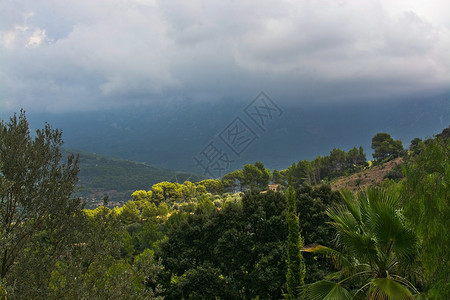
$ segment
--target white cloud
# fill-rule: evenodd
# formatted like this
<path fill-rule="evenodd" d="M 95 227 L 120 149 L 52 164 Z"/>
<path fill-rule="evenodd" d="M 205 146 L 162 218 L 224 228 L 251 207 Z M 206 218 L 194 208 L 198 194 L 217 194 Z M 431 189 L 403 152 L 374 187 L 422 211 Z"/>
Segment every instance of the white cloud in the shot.
<path fill-rule="evenodd" d="M 5 2 L 0 5 L 0 46 L 2 65 L 0 76 L 4 82 L 0 99 L 0 108 L 11 109 L 14 105 L 39 110 L 89 110 L 178 97 L 202 100 L 234 97 L 246 99 L 260 90 L 275 91 L 277 98 L 302 98 L 294 95 L 308 95 L 308 99 L 323 101 L 346 99 L 405 96 L 432 90 L 448 90 L 450 67 L 450 26 L 443 12 L 450 6 L 442 0 L 432 0 L 425 5 L 420 1 L 381 0 L 337 1 L 201 1 L 150 1 L 138 0 L 30 1 Z"/>
<path fill-rule="evenodd" d="M 4 48 L 9 49 L 13 48 L 16 38 L 17 34 L 13 31 L 7 31 L 1 33 L 1 43 Z"/>
<path fill-rule="evenodd" d="M 29 38 L 28 42 L 25 47 L 29 47 L 33 48 L 37 47 L 45 40 L 46 36 L 45 30 L 37 29 L 35 29 L 31 36 Z"/>

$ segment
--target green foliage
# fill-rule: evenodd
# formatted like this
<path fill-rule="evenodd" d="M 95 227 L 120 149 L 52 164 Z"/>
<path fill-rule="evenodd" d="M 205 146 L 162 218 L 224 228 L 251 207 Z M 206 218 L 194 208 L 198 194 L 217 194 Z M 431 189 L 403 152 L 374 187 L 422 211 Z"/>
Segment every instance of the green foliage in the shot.
<path fill-rule="evenodd" d="M 384 177 L 384 179 L 390 179 L 398 182 L 400 180 L 404 178 L 404 176 L 402 171 L 402 167 L 401 165 L 397 165 L 392 168 L 392 169 L 388 171 Z"/>
<path fill-rule="evenodd" d="M 131 194 L 133 200 L 136 201 L 142 201 L 151 202 L 152 200 L 152 195 L 153 195 L 152 191 L 138 190 Z"/>
<path fill-rule="evenodd" d="M 296 208 L 296 195 L 295 190 L 290 186 L 287 191 L 287 209 L 286 220 L 288 228 L 287 247 L 287 269 L 286 282 L 287 290 L 286 299 L 297 299 L 297 293 L 304 286 L 305 268 L 301 251 L 303 247 L 303 240 L 300 233 L 299 220 Z"/>
<path fill-rule="evenodd" d="M 420 154 L 424 148 L 425 144 L 423 142 L 420 138 L 416 138 L 412 140 L 411 140 L 409 149 L 411 153 L 411 154 L 415 156 Z"/>
<path fill-rule="evenodd" d="M 193 289 L 197 291 L 204 291 L 209 298 L 219 297 L 227 299 L 259 297 L 264 298 L 279 298 L 286 278 L 286 257 L 285 238 L 287 234 L 287 228 L 285 214 L 285 200 L 282 194 L 270 192 L 266 194 L 249 194 L 244 196 L 241 204 L 231 201 L 219 211 L 212 205 L 208 214 L 203 211 L 193 214 L 182 214 L 168 232 L 168 239 L 162 242 L 158 252 L 164 266 L 172 275 L 173 280 L 169 288 L 168 297 L 178 299 L 182 296 L 195 298 L 200 297 Z M 213 284 L 217 284 L 217 289 L 212 289 Z M 181 214 L 178 213 L 171 216 L 169 220 L 173 217 Z"/>
<path fill-rule="evenodd" d="M 185 202 L 195 198 L 196 197 L 198 193 L 196 184 L 193 183 L 189 181 L 185 181 L 180 187 L 182 196 Z"/>
<path fill-rule="evenodd" d="M 263 163 L 259 162 L 255 162 L 255 164 L 248 164 L 244 165 L 243 169 L 234 171 L 223 176 L 222 181 L 224 188 L 227 192 L 233 192 L 247 190 L 259 191 L 266 190 L 272 176 L 271 170 L 265 168 Z"/>
<path fill-rule="evenodd" d="M 70 198 L 78 180 L 78 160 L 72 156 L 68 157 L 67 162 L 62 163 L 60 149 L 62 142 L 60 130 L 53 130 L 47 123 L 43 129 L 37 130 L 34 137 L 30 135 L 28 123 L 23 110 L 18 117 L 15 113 L 8 123 L 0 122 L 0 278 L 3 282 L 12 283 L 15 279 L 8 275 L 16 269 L 20 269 L 23 265 L 24 257 L 30 247 L 35 243 L 42 231 L 47 231 L 48 237 L 60 236 L 62 232 L 68 233 L 70 223 L 69 219 L 81 209 L 80 200 Z M 63 237 L 60 241 L 54 240 L 54 254 L 59 255 L 57 244 L 63 244 L 67 239 Z"/>
<path fill-rule="evenodd" d="M 158 216 L 162 217 L 166 217 L 168 215 L 169 211 L 169 206 L 164 202 L 162 203 L 160 203 L 158 207 Z"/>
<path fill-rule="evenodd" d="M 374 150 L 373 157 L 378 162 L 387 160 L 388 159 L 392 159 L 398 157 L 402 155 L 404 151 L 402 143 L 400 140 L 395 140 L 387 133 L 377 133 L 372 139 L 372 143 L 371 148 Z"/>
<path fill-rule="evenodd" d="M 337 283 L 325 280 L 323 280 L 312 284 L 308 287 L 307 296 L 309 300 L 349 300 L 354 299 L 351 293 L 343 287 L 342 287 L 340 283 Z"/>
<path fill-rule="evenodd" d="M 152 203 L 143 207 L 142 214 L 142 219 L 146 220 L 157 216 L 158 214 L 158 209 L 154 203 Z"/>
<path fill-rule="evenodd" d="M 290 177 L 292 181 L 292 184 L 296 187 L 300 186 L 302 182 L 310 182 L 311 180 L 309 176 L 311 171 L 311 166 L 310 162 L 306 160 L 301 160 L 303 161 L 300 161 L 296 164 L 292 164 L 288 169 L 289 173 L 288 177 Z"/>
<path fill-rule="evenodd" d="M 203 185 L 208 193 L 219 195 L 223 194 L 224 192 L 224 186 L 222 181 L 218 179 L 205 179 L 207 180 L 203 180 L 197 183 L 199 185 Z"/>
<path fill-rule="evenodd" d="M 0 300 L 7 300 L 7 292 L 0 284 Z"/>
<path fill-rule="evenodd" d="M 127 226 L 126 228 L 128 233 L 131 240 L 124 242 L 124 245 L 128 245 L 128 247 L 133 249 L 137 253 L 141 253 L 147 249 L 153 249 L 156 243 L 163 238 L 163 234 L 160 228 L 161 224 L 157 218 L 153 218 L 141 223 L 135 223 Z M 122 254 L 122 258 L 127 255 Z M 134 252 L 131 253 L 134 254 Z"/>
<path fill-rule="evenodd" d="M 177 281 L 170 293 L 171 298 L 184 299 L 229 299 L 230 295 L 227 291 L 228 287 L 226 281 L 218 268 L 214 268 L 210 263 L 205 263 L 194 268 L 190 269 L 180 277 L 178 277 Z"/>
<path fill-rule="evenodd" d="M 242 170 L 236 170 L 223 176 L 222 180 L 224 187 L 225 191 L 232 193 L 233 193 L 244 190 L 242 188 L 243 174 Z"/>
<path fill-rule="evenodd" d="M 223 183 L 219 180 L 208 179 L 195 184 L 189 181 L 186 181 L 182 184 L 174 183 L 165 181 L 153 185 L 151 191 L 139 190 L 132 193 L 132 197 L 136 203 L 144 219 L 158 214 L 154 209 L 157 203 L 159 207 L 162 203 L 166 203 L 160 208 L 163 209 L 167 206 L 168 210 L 174 208 L 178 209 L 198 200 L 196 199 L 207 193 L 206 184 L 209 189 L 219 192 L 223 192 Z M 160 211 L 159 215 L 163 216 Z M 145 212 L 145 217 L 143 216 Z"/>
<path fill-rule="evenodd" d="M 117 208 L 114 210 L 121 222 L 127 225 L 138 222 L 140 218 L 140 210 L 139 210 L 136 202 L 134 201 L 128 201 L 127 203 L 120 208 Z"/>
<path fill-rule="evenodd" d="M 270 170 L 265 168 L 263 163 L 256 161 L 254 165 L 248 164 L 244 165 L 242 172 L 242 179 L 241 184 L 245 186 L 246 188 L 251 189 L 255 189 L 259 191 L 267 189 L 267 186 L 271 178 L 271 174 Z"/>
<path fill-rule="evenodd" d="M 412 294 L 410 290 L 404 285 L 393 279 L 394 278 L 387 277 L 381 278 L 374 279 L 371 283 L 370 289 L 368 293 L 368 299 L 391 299 L 408 300 L 412 300 L 416 298 Z"/>
<path fill-rule="evenodd" d="M 182 190 L 179 184 L 165 181 L 163 181 L 152 186 L 152 188 L 153 194 L 157 201 L 157 203 L 164 202 L 173 203 L 181 200 L 182 198 Z"/>
<path fill-rule="evenodd" d="M 449 203 L 450 195 L 450 175 L 449 142 L 448 138 L 438 138 L 430 140 L 421 152 L 406 168 L 407 178 L 403 195 L 406 215 L 410 221 L 410 225 L 418 232 L 421 242 L 420 259 L 422 263 L 430 295 L 434 299 L 444 299 L 450 297 L 450 276 L 448 271 L 450 267 L 450 207 Z"/>
<path fill-rule="evenodd" d="M 1 123 L 0 138 L 0 155 L 1 237 L 0 250 L 2 251 L 1 278 L 2 296 L 7 294 L 10 299 L 142 299 L 158 298 L 162 292 L 163 272 L 158 261 L 151 259 L 146 249 L 155 247 L 163 237 L 161 221 L 166 220 L 169 208 L 165 201 L 156 208 L 152 191 L 138 191 L 132 195 L 133 200 L 112 211 L 104 206 L 93 210 L 81 210 L 80 200 L 70 198 L 77 181 L 77 160 L 70 155 L 66 164 L 61 161 L 62 156 L 59 150 L 62 143 L 60 131 L 52 130 L 48 125 L 31 139 L 24 113 L 18 117 L 14 116 L 9 124 Z M 196 192 L 196 185 L 185 181 L 181 194 L 191 197 L 192 191 Z M 168 201 L 172 202 L 173 195 L 169 193 Z M 155 217 L 159 213 L 163 218 Z"/>
<path fill-rule="evenodd" d="M 291 178 L 292 183 L 295 188 L 299 188 L 304 183 L 312 185 L 320 184 L 324 180 L 330 180 L 333 178 L 347 174 L 353 173 L 361 169 L 367 165 L 366 156 L 362 147 L 358 149 L 355 147 L 346 152 L 336 148 L 331 151 L 329 156 L 319 156 L 312 161 L 302 160 L 297 163 L 292 164 L 287 170 L 281 171 L 284 180 Z M 282 178 L 278 177 L 278 181 Z"/>
<path fill-rule="evenodd" d="M 332 220 L 331 224 L 337 231 L 338 242 L 342 252 L 323 246 L 313 245 L 306 247 L 304 251 L 319 253 L 332 257 L 337 267 L 341 269 L 338 273 L 329 276 L 334 279 L 341 279 L 334 286 L 328 282 L 321 282 L 312 286 L 307 290 L 308 298 L 316 298 L 317 285 L 330 286 L 330 292 L 343 293 L 341 284 L 347 280 L 359 287 L 356 294 L 365 292 L 369 299 L 376 299 L 380 296 L 389 296 L 385 299 L 408 299 L 417 291 L 413 284 L 407 280 L 415 266 L 417 250 L 417 237 L 406 225 L 402 214 L 398 197 L 392 193 L 378 188 L 372 187 L 358 194 L 357 198 L 349 191 L 342 191 L 344 204 L 328 209 L 327 213 Z M 329 299 L 330 295 L 324 295 L 323 299 Z"/>
<path fill-rule="evenodd" d="M 404 169 L 408 178 L 397 183 L 391 179 L 384 179 L 381 189 L 372 187 L 356 196 L 348 191 L 334 192 L 329 185 L 310 185 L 361 169 L 366 163 L 362 147 L 348 150 L 333 149 L 328 156 L 319 156 L 313 161 L 302 160 L 283 171 L 270 172 L 262 163 L 248 164 L 218 180 L 186 181 L 182 184 L 165 181 L 153 184 L 151 191 L 137 190 L 131 194 L 132 200 L 112 210 L 106 207 L 82 210 L 79 200 L 70 198 L 77 182 L 78 162 L 72 155 L 64 162 L 60 151 L 61 133 L 47 125 L 31 138 L 24 112 L 18 116 L 14 115 L 8 124 L 0 123 L 0 299 L 44 299 L 163 299 L 278 299 L 283 296 L 294 300 L 299 290 L 306 299 L 408 299 L 428 296 L 433 299 L 450 298 L 449 257 L 450 241 L 449 180 L 449 127 L 433 139 L 412 141 L 409 158 Z M 381 160 L 400 154 L 399 143 L 385 133 L 373 137 Z M 297 189 L 289 188 L 286 194 L 263 191 L 271 181 L 286 187 L 288 179 Z M 324 273 L 331 273 L 323 280 L 308 285 L 308 289 L 301 289 L 303 282 L 310 283 L 324 277 Z M 103 166 L 109 164 L 107 159 L 95 157 L 94 162 Z M 110 170 L 118 171 L 123 161 L 118 160 Z M 140 165 L 136 164 L 136 172 L 140 173 Z M 247 190 L 246 194 L 235 191 Z"/>
<path fill-rule="evenodd" d="M 139 224 L 129 225 L 126 231 L 120 220 L 119 216 L 107 208 L 101 207 L 93 211 L 85 210 L 77 227 L 73 229 L 78 232 L 79 241 L 73 245 L 69 256 L 60 257 L 53 269 L 47 285 L 48 289 L 45 294 L 45 299 L 162 299 L 159 295 L 163 292 L 161 284 L 156 282 L 162 272 L 162 268 L 158 261 L 154 260 L 152 253 L 147 250 L 141 254 L 134 257 L 134 264 L 130 258 L 135 252 L 133 242 L 140 233 L 154 230 L 151 226 L 147 229 Z M 143 235 L 143 239 L 148 240 L 148 236 Z"/>
<path fill-rule="evenodd" d="M 296 205 L 297 211 L 300 216 L 299 221 L 300 226 L 305 245 L 318 244 L 330 245 L 335 238 L 335 232 L 327 223 L 331 221 L 326 213 L 327 209 L 337 204 L 342 202 L 342 198 L 339 192 L 331 190 L 330 186 L 324 184 L 312 187 L 304 183 L 297 191 L 297 196 Z M 305 278 L 305 283 L 311 283 L 320 280 L 327 274 L 335 270 L 325 257 L 316 255 L 312 253 L 304 253 L 304 258 L 307 272 Z"/>
<path fill-rule="evenodd" d="M 47 295 L 48 299 L 128 299 L 132 300 L 137 299 L 164 299 L 157 295 L 163 292 L 162 287 L 158 285 L 153 289 L 147 286 L 150 282 L 151 278 L 157 276 L 156 272 L 160 271 L 158 264 L 147 257 L 137 257 L 136 265 L 131 265 L 123 260 L 116 260 L 111 257 L 107 256 L 90 264 L 88 268 L 84 274 L 80 274 L 81 277 L 72 278 L 76 283 L 76 285 L 66 279 L 69 266 L 60 264 L 54 270 L 50 283 L 50 288 L 51 292 Z"/>
<path fill-rule="evenodd" d="M 212 201 L 206 196 L 205 196 L 200 199 L 195 211 L 196 214 L 202 214 L 200 213 L 207 214 L 211 214 L 217 210 L 216 207 Z"/>
<path fill-rule="evenodd" d="M 274 170 L 272 174 L 272 182 L 275 184 L 284 185 L 286 183 L 286 179 L 284 175 L 279 171 L 278 170 Z"/>

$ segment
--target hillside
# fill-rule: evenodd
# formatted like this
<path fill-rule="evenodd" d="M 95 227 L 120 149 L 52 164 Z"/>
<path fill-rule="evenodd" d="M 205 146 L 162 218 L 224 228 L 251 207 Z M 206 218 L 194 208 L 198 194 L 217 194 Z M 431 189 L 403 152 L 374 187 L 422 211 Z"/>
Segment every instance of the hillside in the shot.
<path fill-rule="evenodd" d="M 108 196 L 108 206 L 115 206 L 120 205 L 129 200 L 132 192 L 139 189 L 150 189 L 153 184 L 163 181 L 178 182 L 183 182 L 187 180 L 196 181 L 203 179 L 199 176 L 191 173 L 181 172 L 148 165 L 143 163 L 92 153 L 71 149 L 63 149 L 63 155 L 66 156 L 72 153 L 79 156 L 79 164 L 80 168 L 79 179 L 79 188 L 75 195 L 84 198 L 87 202 L 87 207 L 94 207 L 103 203 L 104 196 Z"/>
<path fill-rule="evenodd" d="M 337 178 L 331 182 L 332 190 L 338 190 L 342 188 L 346 188 L 355 191 L 363 189 L 371 185 L 375 185 L 379 184 L 383 181 L 385 176 L 394 168 L 402 163 L 403 159 L 401 158 L 397 158 L 381 165 L 373 166 L 362 171 L 353 174 L 349 176 L 344 176 Z"/>

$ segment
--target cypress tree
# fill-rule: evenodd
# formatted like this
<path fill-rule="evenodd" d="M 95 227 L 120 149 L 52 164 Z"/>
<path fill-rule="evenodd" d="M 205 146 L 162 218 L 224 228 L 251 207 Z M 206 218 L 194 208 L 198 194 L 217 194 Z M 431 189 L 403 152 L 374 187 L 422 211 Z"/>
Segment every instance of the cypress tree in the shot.
<path fill-rule="evenodd" d="M 286 299 L 298 299 L 297 295 L 300 288 L 302 288 L 304 284 L 305 271 L 305 267 L 301 251 L 302 246 L 303 248 L 303 240 L 300 233 L 299 220 L 296 210 L 295 200 L 296 196 L 295 191 L 291 185 L 287 191 L 287 206 L 288 210 L 286 218 L 287 218 L 288 232 L 287 246 L 288 268 L 286 278 L 287 290 Z"/>

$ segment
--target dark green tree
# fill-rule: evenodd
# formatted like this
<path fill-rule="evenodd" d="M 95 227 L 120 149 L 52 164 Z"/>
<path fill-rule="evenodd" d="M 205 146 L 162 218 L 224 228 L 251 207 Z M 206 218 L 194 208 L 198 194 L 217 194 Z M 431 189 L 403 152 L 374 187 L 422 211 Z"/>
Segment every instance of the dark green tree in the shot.
<path fill-rule="evenodd" d="M 416 155 L 420 154 L 424 147 L 424 143 L 423 142 L 420 138 L 413 138 L 415 139 L 411 140 L 409 149 L 411 152 L 411 154 Z"/>
<path fill-rule="evenodd" d="M 362 147 L 360 145 L 359 150 L 355 147 L 349 150 L 346 155 L 346 159 L 347 163 L 346 168 L 349 170 L 356 171 L 360 169 L 362 167 L 366 165 L 366 156 Z"/>
<path fill-rule="evenodd" d="M 334 148 L 330 153 L 329 157 L 330 159 L 331 166 L 333 171 L 336 175 L 340 175 L 341 174 L 341 170 L 345 169 L 347 165 L 347 156 L 346 152 L 338 148 Z"/>
<path fill-rule="evenodd" d="M 285 185 L 286 183 L 286 179 L 284 175 L 279 171 L 278 170 L 274 170 L 272 176 L 272 182 L 275 184 Z"/>
<path fill-rule="evenodd" d="M 438 134 L 435 135 L 435 137 L 439 139 L 446 140 L 450 139 L 450 126 L 446 127 L 448 128 L 444 128 L 442 132 Z"/>
<path fill-rule="evenodd" d="M 300 187 L 303 182 L 305 182 L 310 183 L 311 181 L 310 175 L 311 163 L 307 160 L 302 160 L 297 163 L 298 164 L 293 163 L 292 165 L 288 167 L 288 171 L 289 175 L 287 176 L 291 179 L 291 184 L 296 188 Z"/>
<path fill-rule="evenodd" d="M 230 192 L 242 191 L 243 179 L 243 174 L 242 170 L 236 170 L 234 171 L 229 173 L 223 176 L 222 181 L 224 188 L 225 191 Z"/>
<path fill-rule="evenodd" d="M 320 244 L 330 246 L 335 237 L 335 232 L 328 223 L 332 220 L 327 216 L 326 211 L 334 205 L 343 201 L 339 192 L 333 191 L 330 186 L 325 184 L 313 186 L 303 184 L 297 191 L 297 200 L 296 205 L 298 213 L 301 217 L 299 221 L 300 226 L 305 245 L 316 244 Z M 335 270 L 325 257 L 309 253 L 303 253 L 303 258 L 306 266 L 305 283 L 308 284 L 320 280 L 327 274 Z"/>
<path fill-rule="evenodd" d="M 286 208 L 284 195 L 280 193 L 269 192 L 264 194 L 258 193 L 249 193 L 243 197 L 242 203 L 229 203 L 220 210 L 198 210 L 193 214 L 187 214 L 178 221 L 172 224 L 168 234 L 168 238 L 161 243 L 158 253 L 166 270 L 170 272 L 171 282 L 166 284 L 167 298 L 171 299 L 190 298 L 201 298 L 198 292 L 202 291 L 208 299 L 219 297 L 225 299 L 250 299 L 258 296 L 263 299 L 276 299 L 282 297 L 282 289 L 285 285 L 286 273 L 286 243 L 287 229 L 285 212 Z M 169 220 L 178 214 L 171 215 Z M 216 284 L 218 289 L 213 289 Z M 197 292 L 192 290 L 194 286 Z"/>
<path fill-rule="evenodd" d="M 401 140 L 395 140 L 387 133 L 377 133 L 372 139 L 371 148 L 374 150 L 373 157 L 375 160 L 380 161 L 390 158 L 395 158 L 401 156 L 404 150 Z"/>
<path fill-rule="evenodd" d="M 187 299 L 229 299 L 232 297 L 228 291 L 226 280 L 221 275 L 220 269 L 214 267 L 209 263 L 205 263 L 188 270 L 183 276 L 176 279 L 177 283 L 172 290 L 170 298 Z"/>
<path fill-rule="evenodd" d="M 256 161 L 254 165 L 250 164 L 245 165 L 242 171 L 243 178 L 242 183 L 243 185 L 250 189 L 254 189 L 259 191 L 267 189 L 267 186 L 270 181 L 271 177 L 271 171 L 265 168 L 263 163 Z"/>
<path fill-rule="evenodd" d="M 8 275 L 12 269 L 20 266 L 24 254 L 29 246 L 36 242 L 36 238 L 42 231 L 46 230 L 48 235 L 67 226 L 74 213 L 79 212 L 81 207 L 80 201 L 71 197 L 78 179 L 78 159 L 71 155 L 63 164 L 60 149 L 62 144 L 61 131 L 52 129 L 47 123 L 43 129 L 37 130 L 33 138 L 30 133 L 24 110 L 18 115 L 14 114 L 10 119 L 9 123 L 1 122 L 0 127 L 0 265 L 0 280 L 13 281 Z M 54 255 L 63 248 L 53 244 Z M 54 243 L 61 245 L 66 242 L 66 238 L 62 238 Z"/>
<path fill-rule="evenodd" d="M 287 209 L 286 220 L 288 228 L 287 247 L 287 267 L 286 284 L 287 290 L 286 299 L 296 299 L 298 298 L 297 294 L 304 284 L 305 268 L 301 251 L 303 247 L 303 240 L 301 236 L 298 217 L 295 202 L 296 204 L 296 193 L 292 186 L 290 186 L 287 191 Z"/>

